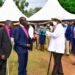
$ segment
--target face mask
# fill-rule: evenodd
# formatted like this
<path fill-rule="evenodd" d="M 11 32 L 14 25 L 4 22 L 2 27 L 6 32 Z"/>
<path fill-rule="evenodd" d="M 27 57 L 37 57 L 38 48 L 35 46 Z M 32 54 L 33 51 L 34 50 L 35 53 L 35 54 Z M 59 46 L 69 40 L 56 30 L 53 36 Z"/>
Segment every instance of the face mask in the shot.
<path fill-rule="evenodd" d="M 47 26 L 50 26 L 50 24 L 47 24 Z"/>
<path fill-rule="evenodd" d="M 67 26 L 67 24 L 64 25 Z"/>
<path fill-rule="evenodd" d="M 53 22 L 53 25 L 57 25 L 57 22 Z"/>
<path fill-rule="evenodd" d="M 53 30 L 53 26 L 50 26 L 50 30 L 52 31 Z"/>

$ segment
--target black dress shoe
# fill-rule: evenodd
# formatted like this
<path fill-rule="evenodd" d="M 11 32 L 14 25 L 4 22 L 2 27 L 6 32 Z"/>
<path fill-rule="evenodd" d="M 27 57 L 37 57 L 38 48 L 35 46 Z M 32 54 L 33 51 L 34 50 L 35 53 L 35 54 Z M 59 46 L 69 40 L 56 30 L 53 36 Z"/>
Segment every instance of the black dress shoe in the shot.
<path fill-rule="evenodd" d="M 58 75 L 64 75 L 64 73 L 58 73 Z"/>
<path fill-rule="evenodd" d="M 73 62 L 72 65 L 75 65 L 75 62 Z"/>
<path fill-rule="evenodd" d="M 64 73 L 62 72 L 58 72 L 58 75 L 64 75 Z"/>

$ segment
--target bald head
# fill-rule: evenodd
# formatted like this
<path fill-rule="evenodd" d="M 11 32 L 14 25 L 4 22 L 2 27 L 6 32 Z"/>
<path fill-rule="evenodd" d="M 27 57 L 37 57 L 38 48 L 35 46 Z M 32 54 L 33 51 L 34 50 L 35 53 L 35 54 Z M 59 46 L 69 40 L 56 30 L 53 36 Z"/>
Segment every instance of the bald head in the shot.
<path fill-rule="evenodd" d="M 20 16 L 19 21 L 22 25 L 26 25 L 27 21 L 25 17 L 21 17 Z"/>

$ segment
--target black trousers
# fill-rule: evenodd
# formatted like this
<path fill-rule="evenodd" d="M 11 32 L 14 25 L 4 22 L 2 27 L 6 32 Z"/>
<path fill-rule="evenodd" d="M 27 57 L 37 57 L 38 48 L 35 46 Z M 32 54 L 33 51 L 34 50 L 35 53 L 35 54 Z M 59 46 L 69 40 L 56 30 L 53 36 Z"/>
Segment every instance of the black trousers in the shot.
<path fill-rule="evenodd" d="M 53 51 L 54 62 L 54 66 L 53 70 L 52 75 L 64 75 L 63 72 L 61 60 L 63 54 L 58 53 L 54 53 Z"/>
<path fill-rule="evenodd" d="M 6 62 L 8 61 L 4 60 L 5 61 L 1 60 L 0 59 L 1 64 L 0 65 L 0 75 L 6 75 Z"/>

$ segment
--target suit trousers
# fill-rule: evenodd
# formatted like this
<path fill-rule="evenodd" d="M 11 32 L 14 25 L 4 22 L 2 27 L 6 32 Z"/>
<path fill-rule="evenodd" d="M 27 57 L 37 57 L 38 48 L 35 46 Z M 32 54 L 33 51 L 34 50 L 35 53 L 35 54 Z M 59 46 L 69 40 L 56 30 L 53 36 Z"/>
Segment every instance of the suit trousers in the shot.
<path fill-rule="evenodd" d="M 27 75 L 27 70 L 26 70 L 28 58 L 28 52 L 24 52 L 26 53 L 22 53 L 18 55 L 18 75 Z"/>
<path fill-rule="evenodd" d="M 8 61 L 4 60 L 0 60 L 1 64 L 0 65 L 0 75 L 6 75 L 6 62 Z"/>
<path fill-rule="evenodd" d="M 53 70 L 52 75 L 64 75 L 63 72 L 61 60 L 63 54 L 58 53 L 54 53 L 53 51 L 54 62 L 54 66 Z"/>

